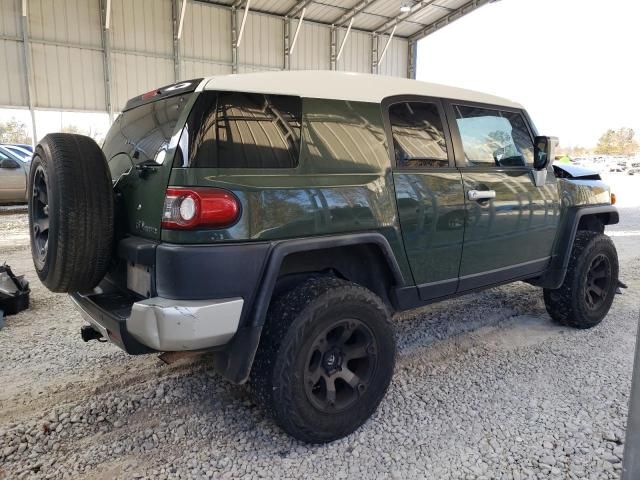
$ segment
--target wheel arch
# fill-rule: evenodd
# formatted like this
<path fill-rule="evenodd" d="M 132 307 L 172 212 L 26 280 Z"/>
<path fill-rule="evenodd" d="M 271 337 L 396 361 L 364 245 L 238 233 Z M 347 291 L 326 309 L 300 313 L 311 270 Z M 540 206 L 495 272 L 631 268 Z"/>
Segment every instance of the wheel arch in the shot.
<path fill-rule="evenodd" d="M 550 264 L 545 274 L 538 278 L 529 280 L 530 284 L 550 289 L 560 288 L 566 275 L 569 261 L 577 232 L 581 230 L 592 231 L 603 234 L 605 225 L 617 224 L 619 220 L 619 213 L 616 207 L 612 205 L 597 205 L 593 206 L 572 207 L 566 210 L 566 218 L 558 227 L 558 231 Z"/>
<path fill-rule="evenodd" d="M 370 289 L 380 296 L 388 307 L 392 305 L 391 287 L 400 287 L 405 285 L 405 280 L 388 240 L 380 233 L 370 232 L 356 234 L 316 237 L 273 242 L 264 268 L 260 284 L 252 302 L 251 309 L 244 326 L 240 328 L 230 343 L 223 356 L 218 359 L 223 363 L 216 362 L 219 372 L 234 383 L 244 383 L 248 378 L 259 343 L 269 304 L 277 290 L 287 288 L 282 284 L 284 277 L 300 275 L 299 281 L 306 275 L 325 274 L 332 269 L 334 274 Z M 358 263 L 365 268 L 358 268 Z"/>

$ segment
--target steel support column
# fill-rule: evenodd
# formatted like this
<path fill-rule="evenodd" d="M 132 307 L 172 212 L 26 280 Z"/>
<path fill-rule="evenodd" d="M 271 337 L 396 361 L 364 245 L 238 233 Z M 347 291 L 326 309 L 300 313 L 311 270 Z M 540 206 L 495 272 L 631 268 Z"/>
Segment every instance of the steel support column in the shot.
<path fill-rule="evenodd" d="M 378 74 L 378 43 L 379 38 L 376 33 L 372 33 L 371 38 L 372 43 L 371 46 L 371 74 Z"/>
<path fill-rule="evenodd" d="M 416 79 L 417 48 L 417 42 L 412 40 L 408 41 L 408 50 L 407 55 L 408 53 L 407 64 L 407 77 L 411 79 Z"/>
<path fill-rule="evenodd" d="M 234 5 L 231 9 L 231 35 L 232 57 L 232 73 L 238 73 L 238 50 L 237 39 L 238 35 L 237 26 L 237 9 Z"/>
<path fill-rule="evenodd" d="M 174 81 L 177 82 L 180 80 L 181 60 L 181 51 L 180 39 L 178 38 L 179 26 L 179 17 L 181 14 L 181 4 L 180 0 L 173 0 L 172 5 L 172 20 L 173 42 L 173 51 L 174 73 Z"/>
<path fill-rule="evenodd" d="M 335 25 L 331 25 L 330 30 L 330 70 L 336 70 L 337 68 L 336 56 L 337 52 L 336 50 L 337 44 L 337 29 Z"/>
<path fill-rule="evenodd" d="M 25 65 L 25 78 L 28 107 L 31 115 L 32 131 L 32 143 L 34 147 L 37 143 L 38 139 L 37 135 L 34 102 L 35 94 L 33 86 L 33 78 L 29 37 L 29 29 L 27 13 L 27 0 L 22 0 L 22 12 L 21 23 L 22 31 L 23 53 L 23 58 Z"/>
<path fill-rule="evenodd" d="M 284 30 L 283 39 L 284 61 L 283 70 L 290 70 L 290 36 L 291 22 L 289 17 L 285 16 L 283 19 L 283 32 Z"/>
<path fill-rule="evenodd" d="M 105 102 L 106 110 L 109 116 L 110 123 L 113 122 L 114 111 L 112 103 L 111 84 L 111 80 L 112 76 L 111 71 L 111 52 L 109 30 L 107 27 L 107 18 L 109 14 L 107 10 L 107 5 L 106 0 L 100 0 L 101 20 L 101 38 L 103 58 L 104 89 L 105 91 Z"/>

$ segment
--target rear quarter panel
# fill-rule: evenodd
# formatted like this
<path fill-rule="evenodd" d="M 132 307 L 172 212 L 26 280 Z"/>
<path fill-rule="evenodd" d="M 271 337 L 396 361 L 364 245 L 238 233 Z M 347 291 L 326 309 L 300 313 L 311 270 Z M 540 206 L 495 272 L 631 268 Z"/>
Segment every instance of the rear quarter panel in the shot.
<path fill-rule="evenodd" d="M 233 192 L 241 202 L 242 213 L 237 223 L 227 228 L 192 231 L 162 230 L 161 239 L 166 242 L 205 244 L 221 242 L 273 240 L 366 231 L 378 231 L 386 237 L 406 278 L 411 278 L 401 240 L 386 140 L 382 125 L 380 105 L 354 102 L 339 102 L 342 108 L 336 108 L 333 101 L 310 99 L 303 99 L 303 117 L 301 151 L 298 167 L 289 169 L 247 169 L 173 168 L 168 183 L 173 186 L 203 186 L 224 188 Z M 343 116 L 337 115 L 336 111 L 343 111 Z"/>

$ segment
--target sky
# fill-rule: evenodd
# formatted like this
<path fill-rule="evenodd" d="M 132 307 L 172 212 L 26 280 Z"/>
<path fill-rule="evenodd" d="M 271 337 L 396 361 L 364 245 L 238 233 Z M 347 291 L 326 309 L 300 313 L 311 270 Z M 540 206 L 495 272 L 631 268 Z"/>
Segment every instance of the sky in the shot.
<path fill-rule="evenodd" d="M 600 135 L 608 128 L 630 127 L 640 134 L 640 2 L 636 0 L 502 0 L 485 5 L 420 41 L 418 45 L 417 79 L 481 91 L 511 99 L 522 104 L 530 114 L 540 134 L 559 137 L 562 146 L 595 146 Z"/>

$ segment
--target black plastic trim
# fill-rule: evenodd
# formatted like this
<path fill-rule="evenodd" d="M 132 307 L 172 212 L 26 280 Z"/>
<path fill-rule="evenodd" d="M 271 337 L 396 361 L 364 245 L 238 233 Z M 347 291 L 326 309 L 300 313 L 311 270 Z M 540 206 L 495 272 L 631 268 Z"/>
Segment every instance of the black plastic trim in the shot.
<path fill-rule="evenodd" d="M 322 237 L 315 237 L 273 242 L 267 265 L 262 280 L 260 290 L 256 296 L 254 309 L 250 321 L 252 326 L 261 326 L 264 322 L 269 303 L 271 298 L 282 262 L 286 256 L 297 252 L 364 244 L 374 244 L 381 248 L 395 281 L 396 285 L 404 286 L 405 282 L 402 273 L 387 239 L 380 233 L 369 232 L 364 233 Z"/>
<path fill-rule="evenodd" d="M 460 277 L 458 289 L 458 293 L 486 286 L 493 285 L 516 278 L 521 278 L 536 274 L 546 268 L 550 262 L 550 257 L 546 257 L 537 259 L 484 272 L 477 273 Z"/>
<path fill-rule="evenodd" d="M 593 215 L 601 216 L 606 215 L 605 225 L 616 224 L 619 222 L 619 213 L 615 206 L 607 204 L 607 205 L 592 206 L 570 207 L 566 209 L 567 218 L 563 227 L 559 227 L 550 264 L 546 271 L 538 278 L 530 282 L 534 285 L 550 289 L 555 289 L 560 287 L 564 281 L 568 266 L 575 237 L 582 217 Z"/>
<path fill-rule="evenodd" d="M 244 325 L 252 309 L 253 301 L 263 278 L 264 265 L 272 245 L 267 242 L 252 242 L 254 243 L 203 245 L 183 245 L 162 243 L 156 248 L 155 281 L 157 295 L 164 298 L 187 300 L 200 300 L 239 297 L 245 299 L 240 324 Z"/>
<path fill-rule="evenodd" d="M 429 300 L 435 298 L 441 297 L 455 293 L 458 288 L 459 279 L 456 276 L 456 278 L 422 284 L 418 285 L 419 297 L 423 300 Z"/>
<path fill-rule="evenodd" d="M 118 244 L 118 257 L 131 263 L 133 263 L 148 266 L 153 266 L 155 262 L 155 250 L 158 245 L 158 242 L 134 236 L 123 238 Z"/>

